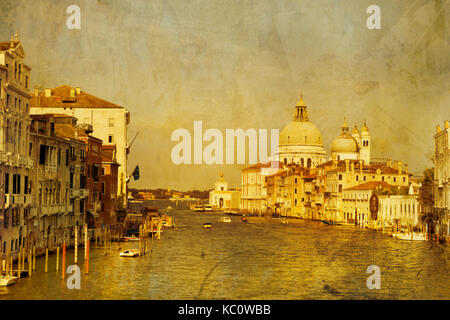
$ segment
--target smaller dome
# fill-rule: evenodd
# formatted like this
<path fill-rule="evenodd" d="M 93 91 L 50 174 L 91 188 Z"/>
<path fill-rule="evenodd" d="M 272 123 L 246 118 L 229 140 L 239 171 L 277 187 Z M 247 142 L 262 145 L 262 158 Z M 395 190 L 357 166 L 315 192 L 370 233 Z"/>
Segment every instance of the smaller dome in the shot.
<path fill-rule="evenodd" d="M 332 142 L 331 148 L 331 152 L 335 152 L 337 153 L 344 152 L 348 153 L 349 152 L 359 152 L 358 144 L 354 138 L 348 135 L 344 136 L 342 135 L 338 137 Z"/>
<path fill-rule="evenodd" d="M 348 132 L 349 128 L 345 119 L 344 117 L 344 122 L 342 126 L 342 131 L 340 135 L 332 142 L 331 148 L 331 152 L 334 153 L 338 153 L 343 152 L 347 153 L 352 152 L 359 152 L 359 149 L 358 144 L 354 137 L 350 136 Z M 355 128 L 357 132 L 357 128 L 355 127 Z"/>

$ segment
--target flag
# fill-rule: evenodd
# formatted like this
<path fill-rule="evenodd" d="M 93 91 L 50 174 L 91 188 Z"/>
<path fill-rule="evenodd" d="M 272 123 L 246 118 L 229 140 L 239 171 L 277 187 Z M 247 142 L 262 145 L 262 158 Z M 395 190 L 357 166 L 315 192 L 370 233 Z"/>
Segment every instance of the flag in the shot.
<path fill-rule="evenodd" d="M 138 180 L 140 176 L 139 170 L 139 166 L 136 166 L 136 167 L 133 172 L 132 175 L 134 179 L 134 180 Z"/>

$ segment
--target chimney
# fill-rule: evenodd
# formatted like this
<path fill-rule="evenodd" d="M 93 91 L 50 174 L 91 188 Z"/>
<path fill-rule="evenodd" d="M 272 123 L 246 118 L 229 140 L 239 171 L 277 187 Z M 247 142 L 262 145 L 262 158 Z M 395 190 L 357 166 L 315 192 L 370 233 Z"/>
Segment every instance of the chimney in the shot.
<path fill-rule="evenodd" d="M 39 87 L 37 86 L 36 85 L 34 91 L 35 97 L 38 97 L 39 93 Z"/>
<path fill-rule="evenodd" d="M 348 172 L 349 170 L 349 159 L 345 159 L 345 168 L 346 166 L 345 172 Z"/>
<path fill-rule="evenodd" d="M 51 89 L 47 89 L 49 88 L 45 89 L 45 97 L 51 97 Z"/>
<path fill-rule="evenodd" d="M 400 161 L 398 161 L 398 174 L 402 174 L 402 162 Z"/>
<path fill-rule="evenodd" d="M 441 129 L 440 125 L 437 125 L 436 129 L 436 133 L 438 133 L 442 130 Z"/>
<path fill-rule="evenodd" d="M 75 90 L 76 90 L 76 94 L 79 95 L 81 94 L 81 88 L 80 87 L 76 87 Z"/>
<path fill-rule="evenodd" d="M 449 121 L 448 120 L 444 120 L 444 125 L 445 129 L 449 129 Z"/>
<path fill-rule="evenodd" d="M 70 91 L 70 97 L 75 97 L 75 91 L 76 90 L 72 89 Z"/>

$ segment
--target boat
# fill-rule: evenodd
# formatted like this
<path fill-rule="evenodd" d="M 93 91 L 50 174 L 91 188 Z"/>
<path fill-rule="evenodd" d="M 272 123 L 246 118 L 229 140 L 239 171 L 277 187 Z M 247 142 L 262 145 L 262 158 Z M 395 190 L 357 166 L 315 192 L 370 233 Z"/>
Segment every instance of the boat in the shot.
<path fill-rule="evenodd" d="M 18 278 L 14 276 L 0 276 L 0 286 L 8 286 L 13 285 L 17 282 L 16 281 Z"/>
<path fill-rule="evenodd" d="M 426 239 L 426 234 L 424 233 L 419 233 L 415 232 L 413 233 L 398 233 L 394 235 L 397 238 L 401 240 L 418 241 L 425 241 Z"/>
<path fill-rule="evenodd" d="M 289 223 L 287 219 L 284 219 L 280 221 L 282 222 L 280 223 L 284 224 L 288 224 Z"/>
<path fill-rule="evenodd" d="M 194 212 L 203 212 L 205 211 L 203 205 L 195 205 L 193 209 Z"/>
<path fill-rule="evenodd" d="M 242 216 L 241 219 L 242 222 L 247 223 L 248 222 L 246 217 Z"/>
<path fill-rule="evenodd" d="M 329 221 L 321 220 L 322 223 L 329 225 L 337 225 L 337 223 L 333 221 Z"/>
<path fill-rule="evenodd" d="M 127 236 L 123 238 L 124 243 L 125 242 L 134 241 L 139 241 L 139 238 L 137 237 L 133 234 L 132 236 Z"/>
<path fill-rule="evenodd" d="M 139 250 L 137 249 L 129 249 L 124 251 L 119 254 L 121 258 L 122 257 L 134 257 L 139 256 Z"/>
<path fill-rule="evenodd" d="M 213 212 L 213 208 L 212 205 L 205 205 L 204 207 L 204 211 L 207 212 Z"/>
<path fill-rule="evenodd" d="M 231 221 L 232 220 L 228 217 L 224 217 L 226 216 L 222 217 L 219 219 L 219 222 L 230 223 Z"/>
<path fill-rule="evenodd" d="M 168 210 L 172 210 L 173 209 L 172 206 L 168 206 L 167 209 Z"/>
<path fill-rule="evenodd" d="M 212 226 L 212 224 L 208 222 L 209 223 L 204 223 L 203 226 L 203 228 L 208 229 L 210 229 Z"/>

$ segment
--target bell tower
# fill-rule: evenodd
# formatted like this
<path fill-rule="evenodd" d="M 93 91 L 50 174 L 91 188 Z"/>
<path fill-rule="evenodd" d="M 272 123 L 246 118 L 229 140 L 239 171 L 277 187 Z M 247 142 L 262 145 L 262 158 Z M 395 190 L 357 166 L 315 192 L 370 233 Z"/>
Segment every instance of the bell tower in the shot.
<path fill-rule="evenodd" d="M 361 130 L 361 134 L 360 155 L 360 159 L 364 161 L 365 165 L 370 163 L 370 159 L 371 137 L 369 133 L 369 129 L 364 121 L 364 125 Z"/>

